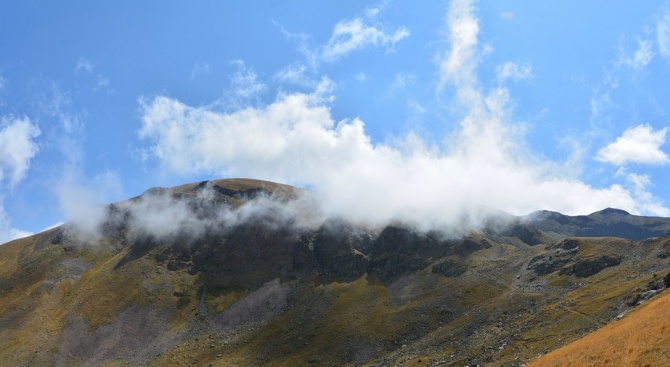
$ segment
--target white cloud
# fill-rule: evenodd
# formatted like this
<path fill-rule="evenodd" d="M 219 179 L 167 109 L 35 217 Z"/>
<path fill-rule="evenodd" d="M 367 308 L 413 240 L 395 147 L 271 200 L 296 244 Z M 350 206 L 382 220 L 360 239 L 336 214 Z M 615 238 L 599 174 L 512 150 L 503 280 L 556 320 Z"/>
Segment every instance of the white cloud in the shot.
<path fill-rule="evenodd" d="M 625 50 L 624 46 L 619 46 L 619 53 L 617 61 L 618 64 L 628 67 L 635 72 L 639 72 L 644 69 L 644 67 L 650 63 L 654 55 L 652 40 L 637 39 L 637 44 L 638 48 L 635 52 L 631 54 Z"/>
<path fill-rule="evenodd" d="M 555 176 L 552 162 L 534 162 L 523 152 L 517 151 L 518 139 L 514 130 L 501 125 L 496 114 L 467 117 L 491 119 L 486 124 L 464 123 L 462 131 L 452 140 L 449 149 L 429 146 L 411 134 L 395 144 L 373 144 L 359 119 L 334 121 L 323 95 L 316 92 L 312 94 L 283 94 L 273 103 L 262 108 L 246 108 L 230 113 L 223 113 L 200 107 L 190 107 L 176 100 L 164 97 L 142 102 L 142 126 L 139 136 L 151 141 L 153 154 L 167 170 L 181 174 L 206 173 L 228 176 L 246 176 L 312 186 L 319 192 L 326 212 L 375 223 L 396 219 L 427 225 L 455 224 L 472 208 L 484 205 L 522 214 L 538 209 L 549 209 L 571 214 L 592 212 L 608 206 L 616 206 L 635 212 L 641 210 L 630 193 L 617 184 L 605 189 L 595 189 L 571 177 Z M 500 107 L 494 97 L 487 101 L 493 111 Z"/>
<path fill-rule="evenodd" d="M 335 26 L 331 37 L 321 53 L 322 58 L 327 61 L 333 61 L 345 57 L 352 52 L 369 47 L 384 47 L 388 50 L 392 50 L 396 43 L 409 36 L 411 32 L 405 27 L 401 27 L 391 33 L 389 33 L 373 25 L 365 24 L 361 18 L 356 18 L 351 20 L 345 20 L 338 22 Z"/>
<path fill-rule="evenodd" d="M 280 81 L 300 85 L 309 85 L 311 82 L 310 78 L 308 74 L 308 69 L 306 65 L 301 63 L 287 65 L 273 76 Z"/>
<path fill-rule="evenodd" d="M 232 63 L 237 66 L 237 70 L 231 77 L 231 85 L 233 92 L 237 97 L 246 98 L 252 98 L 258 96 L 259 93 L 263 92 L 266 88 L 265 84 L 259 81 L 257 75 L 253 69 L 247 67 L 244 62 L 240 60 L 237 60 Z"/>
<path fill-rule="evenodd" d="M 383 0 L 373 6 L 366 9 L 366 15 L 370 18 L 374 18 L 378 16 L 380 14 L 389 6 L 390 0 Z"/>
<path fill-rule="evenodd" d="M 30 165 L 30 160 L 34 157 L 38 150 L 38 146 L 34 139 L 41 133 L 40 129 L 27 118 L 2 117 L 0 120 L 0 183 L 5 180 L 9 181 L 10 186 L 16 185 L 19 181 L 23 179 Z"/>
<path fill-rule="evenodd" d="M 670 9 L 666 8 L 665 7 L 662 18 L 657 22 L 656 30 L 657 42 L 660 55 L 670 61 Z"/>
<path fill-rule="evenodd" d="M 501 83 L 509 79 L 515 82 L 532 78 L 532 67 L 528 64 L 517 64 L 512 62 L 508 62 L 497 66 L 496 71 L 496 76 L 499 82 Z"/>
<path fill-rule="evenodd" d="M 37 144 L 34 140 L 40 133 L 40 129 L 26 117 L 21 118 L 9 117 L 2 117 L 0 120 L 0 188 L 8 184 L 11 189 L 24 178 L 30 166 L 30 162 L 37 152 L 38 148 Z M 4 198 L 0 193 L 0 244 L 15 239 L 31 235 L 32 233 L 11 227 L 11 220 L 5 211 L 3 205 Z"/>
<path fill-rule="evenodd" d="M 99 233 L 99 226 L 106 214 L 104 205 L 108 203 L 121 192 L 121 186 L 120 179 L 117 173 L 112 171 L 105 171 L 91 178 L 85 178 L 77 166 L 63 167 L 62 177 L 54 186 L 55 194 L 59 202 L 59 206 L 63 216 L 69 221 L 74 222 L 81 233 L 92 235 Z"/>
<path fill-rule="evenodd" d="M 584 183 L 568 169 L 562 169 L 562 164 L 537 158 L 524 143 L 523 129 L 513 123 L 509 103 L 509 90 L 498 87 L 485 93 L 479 89 L 475 71 L 478 61 L 478 25 L 470 1 L 456 1 L 451 4 L 447 22 L 451 47 L 440 62 L 441 82 L 452 84 L 466 112 L 457 130 L 437 145 L 427 143 L 414 134 L 396 138 L 389 142 L 374 143 L 365 130 L 364 122 L 358 118 L 336 121 L 331 112 L 330 103 L 333 99 L 330 83 L 325 81 L 311 93 L 280 93 L 275 101 L 264 106 L 242 107 L 233 111 L 219 111 L 206 107 L 192 107 L 172 98 L 162 97 L 140 101 L 142 120 L 139 136 L 149 142 L 149 150 L 165 170 L 186 175 L 207 173 L 224 177 L 251 177 L 308 186 L 315 189 L 325 213 L 377 224 L 400 220 L 425 226 L 462 226 L 464 221 L 476 224 L 481 207 L 497 208 L 516 214 L 526 214 L 534 210 L 545 209 L 571 214 L 591 213 L 606 207 L 618 207 L 634 213 L 645 213 L 659 210 L 654 202 L 638 196 L 647 191 L 629 190 L 620 185 L 598 188 Z"/>
<path fill-rule="evenodd" d="M 649 192 L 647 188 L 652 185 L 650 178 L 646 175 L 639 175 L 634 173 L 626 174 L 627 181 L 632 185 L 635 196 L 638 202 L 647 209 L 647 212 L 651 215 L 662 216 L 666 217 L 670 216 L 670 210 L 663 205 L 662 201 Z"/>
<path fill-rule="evenodd" d="M 442 89 L 446 84 L 452 84 L 462 87 L 458 89 L 469 95 L 471 87 L 476 86 L 476 79 L 474 71 L 478 62 L 476 55 L 477 51 L 479 26 L 478 20 L 473 14 L 473 5 L 471 0 L 457 0 L 451 2 L 446 21 L 449 35 L 450 49 L 442 59 L 440 63 L 440 80 L 438 85 L 438 89 Z M 463 88 L 463 86 L 468 86 L 468 88 Z M 467 97 L 463 95 L 459 97 Z"/>
<path fill-rule="evenodd" d="M 665 143 L 667 127 L 656 131 L 648 124 L 642 124 L 625 130 L 622 135 L 613 142 L 600 149 L 596 157 L 597 160 L 608 163 L 619 165 L 623 165 L 629 163 L 652 164 L 654 165 L 667 164 L 670 160 L 667 154 L 661 150 L 661 146 Z"/>

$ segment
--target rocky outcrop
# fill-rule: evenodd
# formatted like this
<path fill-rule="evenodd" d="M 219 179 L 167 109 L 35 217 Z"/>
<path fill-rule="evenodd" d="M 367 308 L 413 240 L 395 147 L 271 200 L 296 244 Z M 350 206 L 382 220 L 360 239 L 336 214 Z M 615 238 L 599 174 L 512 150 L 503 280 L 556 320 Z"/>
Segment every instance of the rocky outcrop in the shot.
<path fill-rule="evenodd" d="M 588 277 L 596 274 L 606 268 L 618 265 L 621 263 L 622 257 L 618 255 L 603 255 L 580 259 L 573 264 L 562 269 L 559 274 L 573 274 L 578 277 Z"/>
<path fill-rule="evenodd" d="M 535 256 L 529 263 L 527 269 L 533 271 L 538 275 L 546 275 L 563 268 L 566 264 L 570 263 L 579 252 L 579 242 L 574 239 L 565 239 L 547 247 L 551 251 L 546 254 Z"/>
<path fill-rule="evenodd" d="M 436 274 L 440 274 L 447 277 L 457 277 L 461 275 L 467 271 L 467 267 L 464 263 L 451 259 L 447 259 L 432 266 L 431 271 Z"/>
<path fill-rule="evenodd" d="M 622 256 L 615 254 L 605 254 L 591 255 L 584 257 L 580 257 L 579 241 L 575 239 L 565 239 L 552 245 L 548 246 L 549 252 L 535 257 L 529 262 L 527 269 L 532 270 L 538 275 L 546 275 L 558 270 L 560 275 L 574 275 L 578 277 L 588 277 L 598 273 L 604 269 L 621 263 Z"/>

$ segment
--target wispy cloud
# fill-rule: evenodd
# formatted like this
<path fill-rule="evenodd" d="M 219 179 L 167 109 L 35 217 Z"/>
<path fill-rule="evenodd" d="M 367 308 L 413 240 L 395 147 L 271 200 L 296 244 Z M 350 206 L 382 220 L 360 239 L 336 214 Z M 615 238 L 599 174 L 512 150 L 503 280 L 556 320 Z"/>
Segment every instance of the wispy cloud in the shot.
<path fill-rule="evenodd" d="M 85 58 L 81 58 L 77 60 L 75 67 L 75 72 L 77 72 L 84 71 L 89 73 L 93 72 L 94 67 L 93 63 L 89 60 Z"/>
<path fill-rule="evenodd" d="M 473 12 L 474 9 L 472 1 L 466 0 L 457 0 L 451 2 L 446 21 L 448 32 L 448 40 L 451 47 L 442 58 L 440 64 L 440 78 L 438 86 L 440 90 L 447 84 L 452 84 L 456 86 L 463 86 L 474 87 L 476 84 L 475 70 L 479 61 L 477 55 L 479 25 L 478 21 Z M 471 93 L 463 88 L 459 88 L 466 94 Z M 461 95 L 460 98 L 468 96 Z"/>
<path fill-rule="evenodd" d="M 273 21 L 283 35 L 290 41 L 297 43 L 298 52 L 303 55 L 304 60 L 287 65 L 273 75 L 276 80 L 305 87 L 314 87 L 318 85 L 321 78 L 319 71 L 323 63 L 334 63 L 343 59 L 356 52 L 381 49 L 388 53 L 393 52 L 397 43 L 410 36 L 410 30 L 404 25 L 391 30 L 379 19 L 384 11 L 389 5 L 390 1 L 385 0 L 367 8 L 364 13 L 360 16 L 349 19 L 342 19 L 335 24 L 331 34 L 326 42 L 319 44 L 308 34 L 290 31 L 277 22 Z M 354 76 L 359 81 L 364 81 L 365 74 L 359 73 Z"/>
<path fill-rule="evenodd" d="M 280 81 L 300 85 L 307 85 L 311 84 L 311 80 L 308 74 L 309 71 L 307 66 L 302 63 L 297 63 L 286 66 L 275 74 L 274 77 Z"/>
<path fill-rule="evenodd" d="M 626 175 L 626 179 L 631 183 L 636 199 L 645 206 L 650 214 L 661 216 L 670 216 L 670 209 L 666 208 L 659 199 L 649 192 L 648 188 L 653 185 L 649 176 L 630 173 L 625 174 L 625 170 L 621 170 L 622 174 Z"/>
<path fill-rule="evenodd" d="M 198 63 L 193 66 L 188 79 L 193 80 L 198 76 L 202 74 L 205 74 L 209 73 L 210 68 L 208 64 L 202 64 Z"/>
<path fill-rule="evenodd" d="M 265 84 L 259 81 L 258 76 L 252 68 L 247 67 L 245 63 L 239 59 L 231 63 L 237 67 L 236 72 L 231 75 L 231 85 L 233 93 L 238 97 L 245 98 L 245 99 L 257 97 L 259 93 L 263 92 L 267 88 Z"/>
<path fill-rule="evenodd" d="M 600 149 L 595 159 L 600 161 L 617 165 L 623 165 L 631 163 L 659 165 L 669 163 L 670 159 L 666 153 L 661 150 L 661 146 L 665 143 L 667 130 L 666 127 L 655 132 L 649 124 L 643 124 L 630 128 L 624 131 L 622 135 L 613 142 Z"/>
<path fill-rule="evenodd" d="M 395 92 L 404 90 L 408 87 L 416 83 L 416 75 L 413 73 L 400 72 L 395 75 L 390 87 L 389 92 L 391 94 L 395 93 Z"/>
<path fill-rule="evenodd" d="M 666 59 L 670 61 L 670 8 L 666 7 L 663 11 L 661 18 L 656 25 L 656 39 L 658 46 L 660 55 Z"/>
<path fill-rule="evenodd" d="M 522 64 L 518 64 L 511 62 L 507 62 L 507 63 L 497 66 L 496 71 L 496 77 L 499 83 L 505 82 L 507 80 L 511 80 L 515 82 L 526 80 L 532 78 L 532 69 L 531 65 L 526 63 Z"/>
<path fill-rule="evenodd" d="M 394 31 L 388 32 L 374 25 L 366 24 L 362 18 L 355 18 L 350 20 L 345 20 L 338 22 L 335 26 L 331 37 L 325 46 L 321 54 L 323 59 L 327 61 L 333 61 L 345 57 L 352 52 L 370 47 L 383 47 L 388 51 L 392 50 L 396 43 L 409 36 L 410 32 L 408 28 L 404 27 L 400 27 Z"/>
<path fill-rule="evenodd" d="M 79 74 L 83 73 L 92 76 L 95 80 L 95 84 L 92 89 L 95 91 L 105 88 L 109 87 L 109 78 L 99 73 L 95 72 L 95 65 L 89 59 L 82 57 L 77 60 L 75 67 L 75 74 Z"/>
<path fill-rule="evenodd" d="M 390 4 L 391 0 L 382 0 L 376 4 L 366 9 L 366 14 L 368 18 L 374 18 L 381 14 Z"/>
<path fill-rule="evenodd" d="M 654 56 L 653 45 L 653 41 L 650 39 L 637 39 L 637 48 L 632 52 L 628 50 L 622 45 L 619 46 L 619 52 L 616 64 L 630 68 L 634 72 L 640 72 L 650 63 Z"/>

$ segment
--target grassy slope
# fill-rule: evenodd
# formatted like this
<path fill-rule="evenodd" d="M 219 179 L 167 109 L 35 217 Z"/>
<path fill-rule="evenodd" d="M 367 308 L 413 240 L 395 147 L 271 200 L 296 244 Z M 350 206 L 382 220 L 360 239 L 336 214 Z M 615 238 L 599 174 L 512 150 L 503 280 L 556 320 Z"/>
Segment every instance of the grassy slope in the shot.
<path fill-rule="evenodd" d="M 156 366 L 197 363 L 224 366 L 233 364 L 279 366 L 360 364 L 367 360 L 371 364 L 423 365 L 439 361 L 454 365 L 468 364 L 473 359 L 488 365 L 509 365 L 516 361 L 529 361 L 555 347 L 579 338 L 608 322 L 619 312 L 622 297 L 652 280 L 652 274 L 639 276 L 653 258 L 652 254 L 637 257 L 588 278 L 551 274 L 534 280 L 544 282 L 544 288 L 537 291 L 526 289 L 525 262 L 543 249 L 502 245 L 496 245 L 465 258 L 470 270 L 457 278 L 448 278 L 432 273 L 429 268 L 396 281 L 403 286 L 382 283 L 373 276 L 365 276 L 353 282 L 320 284 L 293 282 L 294 293 L 287 311 L 269 324 L 248 326 L 232 335 L 221 335 L 207 328 L 193 329 L 190 335 L 153 361 Z M 103 250 L 114 246 L 83 247 L 65 251 L 63 246 L 51 245 L 35 250 L 42 237 L 10 243 L 0 248 L 0 277 L 3 285 L 14 282 L 14 286 L 1 288 L 0 320 L 3 324 L 1 360 L 15 361 L 17 365 L 41 365 L 62 348 L 63 334 L 73 316 L 82 317 L 93 336 L 98 328 L 111 324 L 132 305 L 144 305 L 168 315 L 168 334 L 187 329 L 197 318 L 212 317 L 246 296 L 246 292 L 232 292 L 203 298 L 205 310 L 198 306 L 197 276 L 181 271 L 169 271 L 149 257 L 142 257 L 115 267 L 126 254 L 125 249 Z M 607 239 L 583 239 L 582 246 L 586 257 L 603 252 L 622 251 L 630 242 Z M 90 265 L 81 276 L 71 278 L 60 264 L 68 260 L 81 259 Z M 186 296 L 177 298 L 173 291 L 184 291 Z M 624 282 L 622 274 L 637 274 Z M 656 278 L 664 276 L 666 271 L 659 271 Z"/>
<path fill-rule="evenodd" d="M 124 312 L 135 306 L 147 307 L 164 315 L 166 327 L 160 339 L 174 339 L 174 344 L 166 343 L 163 354 L 148 359 L 153 366 L 198 365 L 300 366 L 305 365 L 433 365 L 441 361 L 445 365 L 465 365 L 475 361 L 488 365 L 507 366 L 526 361 L 577 339 L 610 322 L 620 313 L 627 295 L 666 275 L 669 259 L 659 260 L 656 249 L 667 249 L 670 239 L 641 243 L 611 239 L 580 239 L 580 256 L 585 258 L 613 253 L 625 255 L 623 262 L 586 279 L 555 273 L 535 277 L 525 266 L 532 257 L 550 251 L 542 245 L 533 247 L 496 244 L 461 259 L 470 269 L 459 277 L 446 277 L 432 273 L 430 267 L 384 284 L 371 274 L 350 282 L 315 283 L 306 278 L 289 281 L 292 291 L 286 312 L 262 325 L 244 325 L 242 329 L 227 334 L 212 330 L 209 321 L 250 294 L 244 290 L 200 295 L 198 274 L 190 275 L 185 270 L 169 271 L 149 255 L 123 262 L 128 250 L 119 242 L 103 241 L 93 246 L 68 246 L 49 243 L 58 229 L 0 246 L 0 356 L 0 360 L 16 366 L 50 365 L 54 355 L 61 354 L 74 319 L 81 319 L 88 330 L 83 339 L 103 338 L 100 331 L 117 323 Z M 592 361 L 622 361 L 624 356 L 613 358 L 609 354 L 627 351 L 631 357 L 629 365 L 659 365 L 664 347 L 670 345 L 662 312 L 670 300 L 664 295 L 602 330 L 631 325 L 626 329 L 606 334 L 592 343 L 591 352 L 566 364 L 581 365 Z M 261 183 L 249 180 L 218 182 L 239 190 L 253 189 Z M 127 366 L 132 355 L 106 358 L 110 365 Z M 78 365 L 77 358 L 65 360 L 65 365 Z M 635 335 L 634 345 L 627 344 L 628 334 Z M 85 265 L 78 273 L 69 264 Z M 554 365 L 566 365 L 559 355 Z M 195 185 L 186 185 L 174 190 L 187 190 Z M 647 316 L 645 321 L 637 321 L 638 314 Z M 174 336 L 188 329 L 181 339 Z M 285 190 L 281 185 L 271 190 Z"/>
<path fill-rule="evenodd" d="M 670 357 L 670 319 L 667 314 L 670 307 L 670 295 L 665 290 L 659 298 L 654 299 L 622 318 L 577 341 L 546 355 L 528 366 L 530 367 L 573 366 L 660 366 L 667 365 Z"/>

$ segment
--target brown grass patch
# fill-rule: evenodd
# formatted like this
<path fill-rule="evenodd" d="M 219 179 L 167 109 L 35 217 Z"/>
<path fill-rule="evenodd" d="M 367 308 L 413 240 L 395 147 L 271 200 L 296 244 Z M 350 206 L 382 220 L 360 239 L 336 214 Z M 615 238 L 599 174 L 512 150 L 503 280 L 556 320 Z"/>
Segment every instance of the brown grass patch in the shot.
<path fill-rule="evenodd" d="M 530 365 L 534 367 L 561 366 L 657 366 L 667 365 L 670 354 L 670 320 L 667 316 L 667 311 L 670 307 L 670 294 L 666 293 L 661 297 L 651 301 L 630 314 L 575 342 L 548 354 Z"/>

